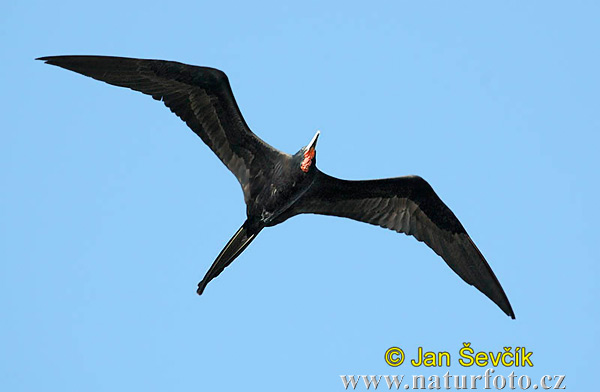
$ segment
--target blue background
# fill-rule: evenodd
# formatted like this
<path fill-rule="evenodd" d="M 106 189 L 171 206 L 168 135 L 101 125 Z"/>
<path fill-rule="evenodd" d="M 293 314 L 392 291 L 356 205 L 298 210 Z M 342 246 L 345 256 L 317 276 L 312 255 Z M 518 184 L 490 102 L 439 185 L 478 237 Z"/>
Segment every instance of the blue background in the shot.
<path fill-rule="evenodd" d="M 444 374 L 448 368 L 389 367 L 382 358 L 387 347 L 400 346 L 411 358 L 419 347 L 452 353 L 451 374 L 481 374 L 486 368 L 458 366 L 458 351 L 466 341 L 476 350 L 502 351 L 504 346 L 524 346 L 533 353 L 534 368 L 497 368 L 495 374 L 529 374 L 535 384 L 543 374 L 564 374 L 568 390 L 592 390 L 598 364 L 599 330 L 598 186 L 600 33 L 597 2 L 373 2 L 181 2 L 4 2 L 0 18 L 1 55 L 0 232 L 0 389 L 6 391 L 343 390 L 340 374 Z M 458 216 L 492 266 L 510 299 L 518 319 L 510 320 L 494 304 L 455 275 L 429 248 L 409 237 L 369 225 L 333 217 L 300 216 L 263 233 L 230 268 L 210 284 L 202 298 L 195 294 L 196 285 L 246 215 L 240 186 L 215 155 L 164 106 L 141 94 L 111 86 L 32 60 L 42 55 L 98 54 L 167 59 L 219 68 L 227 72 L 239 105 L 249 125 L 262 138 L 283 151 L 294 153 L 320 129 L 317 166 L 326 173 L 351 180 L 415 174 L 423 176 Z"/>

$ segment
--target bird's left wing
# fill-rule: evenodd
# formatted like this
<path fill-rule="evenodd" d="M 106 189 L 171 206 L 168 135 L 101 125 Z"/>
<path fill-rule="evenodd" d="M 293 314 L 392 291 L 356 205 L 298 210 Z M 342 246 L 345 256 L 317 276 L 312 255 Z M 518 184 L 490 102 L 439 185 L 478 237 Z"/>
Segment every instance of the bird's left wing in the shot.
<path fill-rule="evenodd" d="M 49 64 L 61 67 L 113 85 L 129 88 L 150 95 L 157 100 L 162 100 L 166 106 L 179 117 L 205 142 L 236 177 L 242 186 L 247 200 L 249 196 L 249 180 L 260 173 L 253 173 L 270 166 L 273 161 L 287 155 L 272 147 L 256 136 L 249 128 L 244 120 L 233 95 L 227 76 L 223 72 L 213 68 L 194 66 L 172 61 L 155 60 L 102 56 L 50 56 L 38 58 Z"/>
<path fill-rule="evenodd" d="M 308 190 L 288 214 L 311 213 L 344 217 L 376 225 L 410 235 L 425 243 L 444 259 L 449 266 L 464 280 L 478 289 L 499 306 L 508 315 L 514 319 L 514 313 L 506 295 L 494 273 L 457 218 L 441 200 L 426 181 L 416 176 L 410 176 L 388 179 L 361 181 L 346 181 L 318 172 L 312 187 Z"/>

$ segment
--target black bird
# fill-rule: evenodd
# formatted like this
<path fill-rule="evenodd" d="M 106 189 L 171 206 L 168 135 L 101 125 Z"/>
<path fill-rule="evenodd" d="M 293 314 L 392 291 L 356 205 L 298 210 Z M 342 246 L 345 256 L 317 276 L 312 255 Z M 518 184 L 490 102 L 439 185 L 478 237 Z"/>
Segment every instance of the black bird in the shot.
<path fill-rule="evenodd" d="M 242 187 L 247 208 L 247 219 L 218 256 L 198 286 L 197 293 L 201 295 L 207 284 L 218 275 L 247 247 L 263 228 L 276 225 L 298 214 L 307 213 L 344 217 L 376 225 L 410 235 L 428 245 L 467 283 L 474 286 L 492 300 L 511 318 L 516 318 L 507 297 L 492 270 L 452 211 L 444 204 L 426 181 L 417 176 L 361 181 L 349 181 L 335 178 L 320 171 L 316 166 L 317 132 L 308 145 L 292 155 L 279 151 L 263 141 L 252 132 L 246 123 L 235 101 L 227 76 L 217 69 L 187 65 L 179 62 L 100 56 L 50 56 L 37 59 L 117 86 L 126 87 L 152 96 L 155 100 L 162 100 L 169 109 L 184 121 L 213 151 L 235 176 Z"/>

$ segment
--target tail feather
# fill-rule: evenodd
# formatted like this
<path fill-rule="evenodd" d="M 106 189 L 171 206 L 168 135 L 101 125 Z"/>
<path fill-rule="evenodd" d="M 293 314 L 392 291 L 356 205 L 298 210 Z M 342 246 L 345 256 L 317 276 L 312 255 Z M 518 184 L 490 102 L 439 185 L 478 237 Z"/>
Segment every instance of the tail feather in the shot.
<path fill-rule="evenodd" d="M 201 295 L 209 282 L 216 277 L 243 252 L 259 233 L 261 229 L 249 231 L 247 228 L 247 222 L 245 222 L 230 240 L 218 256 L 202 280 L 198 285 L 197 294 Z"/>

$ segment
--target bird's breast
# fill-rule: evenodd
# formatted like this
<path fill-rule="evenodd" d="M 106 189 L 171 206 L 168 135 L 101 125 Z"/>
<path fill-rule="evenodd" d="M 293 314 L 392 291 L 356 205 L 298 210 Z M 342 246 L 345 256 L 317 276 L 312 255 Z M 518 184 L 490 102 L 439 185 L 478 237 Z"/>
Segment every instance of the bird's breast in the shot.
<path fill-rule="evenodd" d="M 267 224 L 290 208 L 308 189 L 310 185 L 311 181 L 299 181 L 296 179 L 288 179 L 286 180 L 277 179 L 264 186 L 258 193 L 248 211 L 249 218 L 258 218 L 263 222 Z"/>

